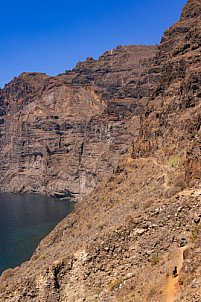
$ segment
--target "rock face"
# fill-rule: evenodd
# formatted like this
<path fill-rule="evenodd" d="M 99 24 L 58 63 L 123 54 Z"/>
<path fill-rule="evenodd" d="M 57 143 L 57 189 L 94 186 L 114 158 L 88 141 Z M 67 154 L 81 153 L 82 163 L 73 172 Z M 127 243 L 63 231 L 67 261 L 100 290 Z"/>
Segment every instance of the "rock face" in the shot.
<path fill-rule="evenodd" d="M 148 46 L 131 45 L 127 46 L 117 46 L 116 48 L 106 52 L 96 60 L 92 58 L 87 58 L 85 62 L 79 62 L 74 69 L 65 73 L 66 74 L 59 75 L 64 81 L 64 82 L 74 86 L 90 86 L 94 87 L 96 93 L 104 100 L 118 98 L 132 98 L 139 99 L 149 95 L 153 88 L 159 78 L 151 80 L 146 77 L 147 70 L 153 63 L 152 57 L 153 58 L 156 47 L 154 46 Z M 157 71 L 152 70 L 152 74 Z"/>
<path fill-rule="evenodd" d="M 154 66 L 160 66 L 153 78 L 157 77 L 162 69 L 161 78 L 143 110 L 139 134 L 132 143 L 131 154 L 124 154 L 108 179 L 98 185 L 94 191 L 77 203 L 73 212 L 67 217 L 41 242 L 30 260 L 19 267 L 5 271 L 0 278 L 0 301 L 24 302 L 31 301 L 37 302 L 74 301 L 121 301 L 134 302 L 201 301 L 200 258 L 201 232 L 200 134 L 200 60 L 201 34 L 200 19 L 201 5 L 199 1 L 189 0 L 183 10 L 180 20 L 165 33 L 148 69 L 144 74 L 148 78 Z M 132 99 L 113 100 L 106 104 L 97 85 L 96 92 L 91 92 L 91 84 L 85 89 L 80 85 L 68 87 L 62 82 L 65 75 L 61 75 L 59 80 L 50 78 L 54 83 L 52 90 L 67 91 L 71 95 L 77 91 L 82 95 L 82 99 L 87 94 L 86 103 L 90 94 L 93 113 L 90 121 L 94 126 L 100 118 L 105 119 L 109 117 L 118 118 L 115 123 L 124 120 L 129 112 L 127 103 Z M 47 97 L 52 84 L 47 84 L 50 79 L 43 75 L 45 89 L 40 99 L 44 107 L 52 108 L 54 102 L 56 112 L 58 104 Z M 47 156 L 54 156 L 54 150 L 63 144 L 59 139 L 52 149 L 48 145 Z M 30 86 L 22 84 L 27 87 L 22 100 L 28 103 Z M 2 119 L 4 119 L 7 104 L 4 97 L 2 101 Z M 33 93 L 41 91 L 41 80 L 32 89 Z M 62 112 L 64 116 L 69 107 L 61 99 L 60 106 L 64 106 Z M 80 115 L 88 111 L 90 106 L 83 106 Z M 60 118 L 55 118 L 51 124 L 54 128 Z M 72 117 L 79 112 L 70 107 Z M 84 156 L 85 148 L 81 146 L 80 157 Z M 177 265 L 178 276 L 171 274 Z M 37 118 L 31 113 L 29 123 Z M 23 103 L 13 101 L 15 105 L 20 107 Z M 121 105 L 117 115 L 112 112 Z M 5 129 L 5 122 L 1 122 L 1 129 Z M 127 119 L 130 123 L 136 113 Z M 75 97 L 79 106 L 83 103 Z M 43 124 L 44 130 L 49 120 Z M 120 108 L 124 108 L 120 117 Z M 53 128 L 55 132 L 62 130 Z M 96 114 L 100 110 L 103 114 Z M 90 139 L 96 137 L 91 134 Z"/>
<path fill-rule="evenodd" d="M 33 192 L 78 200 L 80 196 L 88 193 L 103 179 L 109 175 L 115 166 L 120 155 L 129 149 L 132 138 L 137 136 L 139 127 L 139 117 L 147 97 L 151 94 L 160 78 L 162 68 L 168 57 L 169 53 L 195 23 L 199 16 L 197 4 L 194 0 L 190 10 L 186 6 L 179 21 L 165 32 L 159 46 L 119 46 L 115 49 L 105 53 L 97 60 L 88 57 L 85 62 L 79 62 L 74 69 L 56 77 L 49 77 L 44 74 L 26 73 L 15 79 L 0 91 L 1 117 L 0 121 L 1 145 L 0 167 L 2 172 L 0 180 L 2 192 Z M 168 83 L 165 77 L 158 89 L 165 89 L 164 82 Z M 153 144 L 154 139 L 149 137 L 149 144 Z M 193 165 L 192 160 L 188 165 Z"/>
<path fill-rule="evenodd" d="M 119 46 L 114 50 L 107 52 L 96 61 L 88 58 L 84 63 L 79 63 L 74 69 L 56 77 L 49 77 L 44 74 L 36 73 L 24 73 L 9 83 L 0 93 L 1 114 L 0 125 L 1 136 L 0 146 L 1 150 L 0 161 L 1 170 L 0 183 L 2 192 L 33 192 L 78 200 L 79 196 L 89 193 L 101 180 L 109 175 L 115 166 L 120 155 L 128 151 L 132 137 L 137 135 L 139 127 L 139 116 L 145 103 L 142 99 L 153 89 L 154 83 L 144 83 L 137 87 L 137 81 L 141 73 L 146 72 L 151 63 L 149 58 L 154 56 L 155 46 Z M 127 83 L 130 79 L 135 87 L 129 94 Z M 126 94 L 127 98 L 122 99 Z"/>
<path fill-rule="evenodd" d="M 199 18 L 199 7 L 194 0 L 189 7 L 188 3 L 183 11 L 180 20 L 168 30 L 166 30 L 159 46 L 119 46 L 115 49 L 104 53 L 98 60 L 87 58 L 85 62 L 79 62 L 74 69 L 56 77 L 49 77 L 44 74 L 30 73 L 25 73 L 8 84 L 0 93 L 0 130 L 1 136 L 0 146 L 1 150 L 0 161 L 1 170 L 0 183 L 2 192 L 32 192 L 79 200 L 80 196 L 87 194 L 103 179 L 109 175 L 114 168 L 121 154 L 125 153 L 129 149 L 132 138 L 138 135 L 139 123 L 139 117 L 147 98 L 152 92 L 160 78 L 162 69 L 170 53 L 178 43 L 195 24 Z M 153 98 L 169 85 L 163 70 L 163 76 Z M 154 144 L 153 132 L 148 140 L 148 144 Z M 173 63 L 167 62 L 164 68 L 170 69 Z M 188 166 L 192 166 L 189 171 L 193 169 L 194 161 L 189 160 Z M 177 69 L 184 68 L 185 63 L 181 63 Z M 143 133 L 143 144 L 146 144 L 146 139 Z M 157 101 L 157 106 L 162 106 Z"/>
<path fill-rule="evenodd" d="M 197 1 L 189 1 L 182 12 L 181 19 L 169 30 L 165 32 L 165 38 L 161 39 L 167 43 L 174 42 L 174 32 L 177 36 L 185 31 L 185 35 L 171 52 L 168 59 L 163 67 L 161 78 L 152 96 L 144 109 L 141 119 L 141 124 L 140 135 L 134 140 L 131 150 L 131 154 L 133 158 L 150 156 L 150 154 L 156 156 L 161 162 L 175 156 L 185 159 L 186 177 L 187 181 L 201 177 L 200 162 L 200 128 L 201 124 L 200 109 L 201 91 L 200 87 L 201 81 L 201 33 L 200 10 L 200 3 Z M 170 33 L 173 37 L 170 39 Z"/>

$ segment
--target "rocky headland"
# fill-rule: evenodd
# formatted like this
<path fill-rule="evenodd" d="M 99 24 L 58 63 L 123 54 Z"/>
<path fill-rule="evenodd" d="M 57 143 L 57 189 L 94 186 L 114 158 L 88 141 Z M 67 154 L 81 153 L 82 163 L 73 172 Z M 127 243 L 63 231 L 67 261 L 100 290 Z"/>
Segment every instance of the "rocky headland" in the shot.
<path fill-rule="evenodd" d="M 0 278 L 0 301 L 32 301 L 36 302 L 75 301 L 129 301 L 146 302 L 201 301 L 200 253 L 201 241 L 201 182 L 200 151 L 201 119 L 200 115 L 201 77 L 201 3 L 197 0 L 188 0 L 182 12 L 180 20 L 165 32 L 160 44 L 152 48 L 137 62 L 133 59 L 134 64 L 140 64 L 139 76 L 131 74 L 129 59 L 125 60 L 124 81 L 119 81 L 121 72 L 116 53 L 120 52 L 118 60 L 123 60 L 125 51 L 128 57 L 133 58 L 131 53 L 136 47 L 121 47 L 106 53 L 96 61 L 89 59 L 77 65 L 73 70 L 54 78 L 39 74 L 25 74 L 12 82 L 1 91 L 1 138 L 3 143 L 1 149 L 1 162 L 3 170 L 2 187 L 5 191 L 16 182 L 16 191 L 20 190 L 16 181 L 25 186 L 22 190 L 32 191 L 29 186 L 35 185 L 36 191 L 46 194 L 72 194 L 77 193 L 85 195 L 76 205 L 73 212 L 67 217 L 41 242 L 30 260 L 19 267 L 5 271 Z M 85 176 L 85 191 L 76 191 L 64 186 L 69 176 L 62 176 L 63 166 L 68 159 L 68 169 L 77 169 L 76 163 Z M 117 146 L 108 154 L 107 136 L 100 135 L 100 120 L 103 125 L 109 119 L 111 124 L 116 126 L 111 142 Z M 85 136 L 82 147 L 72 138 L 75 131 L 78 138 L 84 127 L 78 123 L 87 119 L 89 115 L 91 122 L 85 128 Z M 107 81 L 101 80 L 102 63 L 110 62 L 114 59 L 114 64 L 107 67 L 112 76 Z M 65 155 L 64 141 L 67 145 L 70 137 L 69 156 Z M 42 175 L 44 181 L 38 190 L 36 180 Z M 50 90 L 57 92 L 57 97 L 50 97 Z M 21 171 L 15 170 L 20 163 L 25 167 Z M 87 185 L 87 178 L 91 182 L 95 178 L 94 186 Z M 25 125 L 24 131 L 18 129 L 17 125 Z M 33 181 L 25 184 L 28 175 Z M 64 170 L 73 177 L 74 171 Z M 8 121 L 13 111 L 13 123 Z M 21 148 L 15 143 L 17 139 L 21 142 Z M 130 153 L 125 151 L 131 144 Z M 97 175 L 89 176 L 92 170 Z M 61 127 L 63 122 L 66 126 L 65 130 Z M 39 155 L 36 150 L 44 150 Z M 78 182 L 82 178 L 78 172 Z M 12 152 L 17 155 L 13 160 Z M 27 142 L 30 135 L 34 137 Z M 53 183 L 59 184 L 53 188 Z M 64 123 L 68 119 L 68 126 Z"/>

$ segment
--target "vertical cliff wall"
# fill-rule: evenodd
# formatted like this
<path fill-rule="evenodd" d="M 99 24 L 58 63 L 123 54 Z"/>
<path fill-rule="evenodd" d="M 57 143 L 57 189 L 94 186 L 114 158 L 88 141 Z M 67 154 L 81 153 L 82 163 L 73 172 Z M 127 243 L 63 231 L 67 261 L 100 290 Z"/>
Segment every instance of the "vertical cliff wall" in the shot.
<path fill-rule="evenodd" d="M 88 59 L 84 62 L 78 64 L 75 69 L 55 77 L 49 77 L 44 74 L 36 73 L 25 73 L 11 81 L 0 93 L 1 114 L 0 123 L 0 165 L 1 169 L 0 182 L 2 192 L 31 192 L 50 195 L 78 200 L 80 195 L 88 194 L 100 181 L 111 173 L 121 155 L 129 150 L 132 137 L 137 135 L 139 127 L 139 117 L 145 102 L 144 98 L 153 88 L 153 84 L 144 83 L 138 88 L 132 89 L 132 94 L 128 93 L 126 98 L 122 98 L 125 94 L 125 87 L 128 79 L 132 79 L 133 83 L 137 80 L 141 73 L 146 72 L 151 63 L 149 59 L 154 55 L 155 46 L 120 46 L 115 49 L 102 55 L 98 60 Z"/>
<path fill-rule="evenodd" d="M 181 19 L 168 30 L 165 32 L 160 49 L 163 49 L 166 43 L 171 50 L 166 62 L 163 67 L 160 80 L 155 90 L 144 109 L 141 119 L 141 124 L 140 135 L 134 141 L 131 148 L 132 158 L 145 157 L 152 155 L 157 156 L 159 160 L 163 161 L 175 156 L 179 156 L 185 161 L 186 173 L 186 178 L 188 182 L 193 178 L 201 178 L 200 161 L 200 100 L 201 92 L 200 88 L 201 80 L 201 59 L 200 55 L 201 51 L 200 29 L 200 12 L 201 6 L 199 1 L 188 1 L 182 12 Z M 172 50 L 173 44 L 175 48 Z"/>

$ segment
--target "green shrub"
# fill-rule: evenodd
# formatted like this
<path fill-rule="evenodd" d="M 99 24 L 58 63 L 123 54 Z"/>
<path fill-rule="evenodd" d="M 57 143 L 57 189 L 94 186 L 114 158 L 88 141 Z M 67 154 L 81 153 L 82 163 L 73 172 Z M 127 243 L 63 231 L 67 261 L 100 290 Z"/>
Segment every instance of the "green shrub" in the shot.
<path fill-rule="evenodd" d="M 111 282 L 108 286 L 109 292 L 113 291 L 113 290 L 121 284 L 121 280 L 119 279 L 115 279 L 115 280 Z"/>
<path fill-rule="evenodd" d="M 155 288 L 151 288 L 147 298 L 147 300 L 152 297 L 157 293 L 157 290 Z"/>
<path fill-rule="evenodd" d="M 170 168 L 174 168 L 178 166 L 181 162 L 181 158 L 177 156 L 175 157 L 170 160 L 169 159 L 168 166 Z"/>
<path fill-rule="evenodd" d="M 149 261 L 151 264 L 151 266 L 153 266 L 159 263 L 159 257 L 156 255 L 152 255 L 152 256 L 149 260 Z"/>
<path fill-rule="evenodd" d="M 192 232 L 191 242 L 192 241 L 193 242 L 197 239 L 199 232 L 201 229 L 201 225 L 197 226 L 196 226 Z"/>

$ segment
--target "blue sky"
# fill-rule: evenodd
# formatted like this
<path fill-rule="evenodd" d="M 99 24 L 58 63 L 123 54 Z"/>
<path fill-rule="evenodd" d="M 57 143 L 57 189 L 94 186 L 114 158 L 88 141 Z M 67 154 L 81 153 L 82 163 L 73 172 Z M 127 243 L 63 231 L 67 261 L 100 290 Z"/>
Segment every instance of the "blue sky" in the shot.
<path fill-rule="evenodd" d="M 92 57 L 96 59 L 105 51 L 114 48 L 118 45 L 141 44 L 155 44 L 159 43 L 164 30 L 168 28 L 180 18 L 181 10 L 188 0 L 170 0 L 166 1 L 160 0 L 109 0 L 95 1 L 87 0 L 83 1 L 79 0 L 59 0 L 55 1 L 39 0 L 12 0 L 8 1 L 1 1 L 0 10 L 0 87 L 2 87 L 16 76 L 25 71 L 29 72 L 33 71 L 44 72 L 50 75 L 56 75 L 74 67 L 78 61 L 85 60 L 86 57 Z"/>

